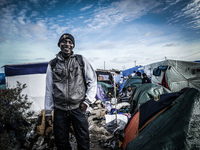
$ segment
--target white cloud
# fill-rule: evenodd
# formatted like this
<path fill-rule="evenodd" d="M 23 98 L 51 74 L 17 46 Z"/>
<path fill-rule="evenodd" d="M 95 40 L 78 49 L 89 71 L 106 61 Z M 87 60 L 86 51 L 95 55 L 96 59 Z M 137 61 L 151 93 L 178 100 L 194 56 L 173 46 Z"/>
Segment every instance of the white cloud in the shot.
<path fill-rule="evenodd" d="M 115 2 L 114 2 L 110 5 L 106 7 L 101 7 L 95 10 L 94 13 L 95 11 L 93 18 L 88 20 L 89 23 L 88 24 L 89 27 L 95 29 L 100 29 L 106 26 L 112 26 L 121 23 L 134 20 L 135 19 L 139 18 L 144 15 L 150 10 L 158 5 L 155 0 L 148 1 L 148 3 L 144 0 L 137 1 L 127 0 L 123 0 Z"/>
<path fill-rule="evenodd" d="M 0 6 L 3 6 L 12 2 L 12 0 L 1 0 L 0 2 Z"/>
<path fill-rule="evenodd" d="M 64 16 L 63 15 L 59 15 L 56 17 L 60 18 L 64 18 Z"/>
<path fill-rule="evenodd" d="M 183 27 L 197 30 L 197 32 L 200 28 L 200 0 L 194 0 L 187 4 L 187 6 L 183 8 L 179 11 L 175 11 L 176 14 L 174 15 L 175 17 L 170 19 L 169 22 L 172 22 L 176 23 L 183 22 L 182 25 Z"/>
<path fill-rule="evenodd" d="M 89 9 L 94 6 L 92 5 L 88 5 L 88 6 L 81 8 L 80 11 L 84 11 Z"/>
<path fill-rule="evenodd" d="M 28 17 L 27 11 L 31 10 L 30 9 L 30 6 L 26 5 L 26 3 L 24 3 L 23 8 L 25 8 L 20 10 L 17 6 L 13 4 L 1 9 L 0 12 L 1 13 L 0 22 L 1 22 L 0 27 L 2 29 L 0 32 L 1 38 L 3 38 L 9 40 L 15 39 L 16 40 L 26 41 L 29 40 L 29 39 L 38 41 L 43 40 L 47 40 L 47 35 L 50 34 L 48 30 L 48 24 L 47 24 L 49 20 L 45 18 L 44 19 L 38 18 L 37 18 L 34 20 L 31 19 L 31 17 L 37 17 L 38 13 L 39 12 L 33 11 Z M 34 1 L 35 3 L 38 1 Z M 62 29 L 63 28 L 59 29 L 62 30 Z"/>
<path fill-rule="evenodd" d="M 190 23 L 191 27 L 195 29 L 200 29 L 200 0 L 196 0 L 191 3 L 187 5 L 187 7 L 182 10 L 182 11 L 186 18 L 190 18 L 192 19 Z"/>
<path fill-rule="evenodd" d="M 77 4 L 81 2 L 83 0 L 77 0 L 76 4 L 77 2 Z"/>
<path fill-rule="evenodd" d="M 200 45 L 195 43 L 193 46 L 185 44 L 179 40 L 184 38 L 184 34 L 180 34 L 179 30 L 174 30 L 173 26 L 164 26 L 160 27 L 156 24 L 150 24 L 138 23 L 135 20 L 147 14 L 154 8 L 161 10 L 161 3 L 156 0 L 130 0 L 118 0 L 106 5 L 101 5 L 99 0 L 99 9 L 94 9 L 94 5 L 86 5 L 86 7 L 79 8 L 78 11 L 92 10 L 88 13 L 83 12 L 77 16 L 73 16 L 75 11 L 70 11 L 70 17 L 66 17 L 63 12 L 59 14 L 60 10 L 56 9 L 56 14 L 50 12 L 48 7 L 49 14 L 48 17 L 42 15 L 46 15 L 46 9 L 43 10 L 41 15 L 39 11 L 32 11 L 32 8 L 25 3 L 21 10 L 17 7 L 19 6 L 13 4 L 1 9 L 0 12 L 0 28 L 3 30 L 0 30 L 0 45 L 1 53 L 5 51 L 5 55 L 0 56 L 1 61 L 7 62 L 7 63 L 13 59 L 15 62 L 49 60 L 54 57 L 59 50 L 56 44 L 58 39 L 61 34 L 68 31 L 74 35 L 77 43 L 76 42 L 75 52 L 83 55 L 91 62 L 95 69 L 102 68 L 105 60 L 107 69 L 115 68 L 120 69 L 133 67 L 135 61 L 140 65 L 151 63 L 156 61 L 163 60 L 165 56 L 168 58 L 173 58 L 182 57 L 186 58 L 188 49 L 191 51 L 190 56 L 196 57 L 199 55 L 198 51 Z M 199 11 L 200 0 L 196 0 L 191 3 L 178 14 L 176 19 L 184 18 L 188 19 L 193 27 L 199 28 Z M 167 0 L 169 6 L 175 6 L 181 0 Z M 40 0 L 30 0 L 35 7 L 40 5 Z M 51 8 L 54 8 L 57 1 L 53 1 Z M 50 1 L 46 1 L 44 8 L 46 8 Z M 77 4 L 81 2 L 81 0 L 77 0 Z M 102 0 L 107 4 L 108 0 Z M 69 20 L 72 15 L 74 19 Z M 87 20 L 83 20 L 82 18 L 88 18 Z M 11 39 L 15 39 L 14 44 Z M 13 50 L 17 52 L 17 54 L 13 53 Z M 94 14 L 90 13 L 94 10 Z"/>
<path fill-rule="evenodd" d="M 49 4 L 53 6 L 59 1 L 57 0 L 49 0 Z"/>
<path fill-rule="evenodd" d="M 180 2 L 182 1 L 180 0 L 166 0 L 166 2 L 167 6 L 164 8 L 162 9 L 165 10 L 169 8 L 174 5 L 175 5 Z"/>
<path fill-rule="evenodd" d="M 39 15 L 40 14 L 36 11 L 32 11 L 30 17 L 31 18 Z"/>
<path fill-rule="evenodd" d="M 164 47 L 175 47 L 179 45 L 175 43 L 174 43 L 170 43 L 163 46 Z"/>
<path fill-rule="evenodd" d="M 85 16 L 80 16 L 77 18 L 83 19 L 84 17 Z"/>

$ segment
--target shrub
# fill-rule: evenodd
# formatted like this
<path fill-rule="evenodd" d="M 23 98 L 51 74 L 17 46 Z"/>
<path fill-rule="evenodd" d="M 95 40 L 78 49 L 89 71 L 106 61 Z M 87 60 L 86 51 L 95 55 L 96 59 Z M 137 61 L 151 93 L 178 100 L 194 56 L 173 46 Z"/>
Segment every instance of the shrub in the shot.
<path fill-rule="evenodd" d="M 30 125 L 27 121 L 28 118 L 32 118 L 30 117 L 33 116 L 34 112 L 30 111 L 29 108 L 30 108 L 32 103 L 28 102 L 28 98 L 27 95 L 22 94 L 22 90 L 26 88 L 26 85 L 18 82 L 16 88 L 12 88 L 3 90 L 0 90 L 0 143 L 0 148 L 1 150 L 8 149 L 13 149 L 13 146 L 16 146 L 17 144 L 21 146 L 23 145 L 26 138 L 26 134 L 30 129 Z"/>

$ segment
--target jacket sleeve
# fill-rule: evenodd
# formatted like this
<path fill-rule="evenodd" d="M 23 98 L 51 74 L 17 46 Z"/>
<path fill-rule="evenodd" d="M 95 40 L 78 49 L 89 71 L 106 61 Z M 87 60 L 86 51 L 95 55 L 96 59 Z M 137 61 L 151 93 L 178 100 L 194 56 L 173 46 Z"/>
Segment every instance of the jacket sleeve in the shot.
<path fill-rule="evenodd" d="M 45 116 L 51 116 L 51 112 L 52 112 L 54 106 L 53 99 L 53 95 L 52 97 L 53 91 L 53 79 L 52 72 L 50 64 L 48 64 L 46 75 L 46 85 L 45 100 L 44 106 L 45 110 Z"/>
<path fill-rule="evenodd" d="M 87 88 L 86 95 L 84 103 L 88 106 L 90 105 L 88 104 L 94 103 L 96 99 L 95 98 L 97 90 L 97 80 L 96 73 L 92 66 L 91 65 L 87 60 L 87 59 L 83 57 L 84 69 L 83 69 L 86 82 Z"/>

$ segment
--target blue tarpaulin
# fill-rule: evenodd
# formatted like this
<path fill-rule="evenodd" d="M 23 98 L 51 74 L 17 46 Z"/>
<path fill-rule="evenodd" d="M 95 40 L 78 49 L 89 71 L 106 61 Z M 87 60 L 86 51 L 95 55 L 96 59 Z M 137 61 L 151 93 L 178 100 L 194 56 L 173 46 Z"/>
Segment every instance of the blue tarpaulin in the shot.
<path fill-rule="evenodd" d="M 121 74 L 117 74 L 115 77 L 115 83 L 118 84 L 119 84 L 119 83 L 122 79 L 121 80 L 122 76 Z"/>
<path fill-rule="evenodd" d="M 5 73 L 0 73 L 0 85 L 4 85 L 5 83 Z"/>
<path fill-rule="evenodd" d="M 120 92 L 123 88 L 126 81 L 127 80 L 123 81 L 123 82 L 124 83 L 120 84 L 119 89 Z"/>
<path fill-rule="evenodd" d="M 142 66 L 137 66 L 139 67 L 135 67 L 127 69 L 123 71 L 122 70 L 123 77 L 127 77 L 133 73 L 133 71 L 137 71 L 136 72 L 139 70 L 142 74 L 144 72 L 142 68 Z"/>

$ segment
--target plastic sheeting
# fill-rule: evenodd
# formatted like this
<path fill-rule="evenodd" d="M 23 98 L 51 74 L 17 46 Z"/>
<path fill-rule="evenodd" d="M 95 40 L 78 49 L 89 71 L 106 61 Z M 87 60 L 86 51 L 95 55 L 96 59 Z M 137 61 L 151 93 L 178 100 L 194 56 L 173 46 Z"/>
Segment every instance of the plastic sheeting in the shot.
<path fill-rule="evenodd" d="M 106 97 L 108 96 L 105 94 L 103 89 L 101 85 L 97 85 L 97 93 L 95 97 L 97 100 L 101 100 L 103 101 L 110 100 Z"/>
<path fill-rule="evenodd" d="M 5 74 L 4 73 L 0 73 L 0 85 L 4 85 L 5 83 Z"/>
<path fill-rule="evenodd" d="M 139 112 L 137 112 L 133 117 L 127 126 L 125 132 L 123 144 L 123 148 L 125 149 L 127 144 L 133 140 L 137 137 L 139 133 L 137 132 L 139 127 Z"/>
<path fill-rule="evenodd" d="M 166 60 L 164 61 L 158 62 L 147 65 L 143 67 L 144 71 L 151 79 L 152 83 L 156 83 L 157 84 L 162 82 L 163 76 L 165 72 L 165 74 L 166 80 L 170 90 L 173 92 L 177 92 L 186 87 L 196 88 L 196 89 L 200 90 L 200 63 L 194 62 L 185 61 L 171 60 Z M 157 76 L 153 75 L 153 70 L 159 67 L 160 66 L 168 66 L 167 70 L 161 72 L 160 76 Z"/>
<path fill-rule="evenodd" d="M 129 75 L 133 73 L 133 71 L 137 71 L 136 72 L 139 70 L 142 74 L 143 72 L 143 67 L 141 66 L 137 67 L 135 67 L 127 69 L 122 71 L 123 77 L 128 77 Z"/>
<path fill-rule="evenodd" d="M 17 81 L 21 83 L 22 84 L 26 84 L 27 87 L 22 91 L 22 94 L 24 94 L 28 96 L 28 101 L 33 103 L 32 104 L 30 110 L 35 111 L 36 115 L 40 113 L 43 108 L 44 110 L 44 101 L 46 85 L 46 74 L 47 64 L 49 63 L 37 63 L 33 64 L 28 64 L 12 65 L 8 65 L 4 66 L 5 68 L 5 74 L 6 78 L 7 88 L 15 88 L 17 84 Z"/>
<path fill-rule="evenodd" d="M 5 73 L 0 73 L 0 89 L 6 89 L 5 80 Z"/>
<path fill-rule="evenodd" d="M 139 106 L 148 101 L 152 98 L 163 94 L 171 93 L 171 91 L 170 91 L 164 87 L 160 85 L 152 83 L 145 83 L 147 84 L 143 84 L 135 89 L 133 93 L 134 96 L 133 96 L 131 100 L 131 104 L 132 104 L 134 100 L 135 102 L 136 106 L 135 109 L 134 107 L 135 111 L 139 108 Z"/>
<path fill-rule="evenodd" d="M 114 83 L 113 82 L 113 77 L 111 73 L 106 71 L 96 71 L 97 76 L 97 80 L 98 82 L 102 82 L 110 84 Z"/>
<path fill-rule="evenodd" d="M 128 120 L 127 116 L 126 116 L 122 114 L 116 114 L 118 115 L 115 114 L 111 115 L 105 115 L 106 123 L 106 124 L 114 120 L 116 120 L 117 117 L 117 120 L 121 120 L 125 122 L 126 124 L 128 121 Z"/>
<path fill-rule="evenodd" d="M 173 103 L 172 107 L 169 108 L 164 112 L 160 114 L 145 127 L 141 132 L 134 140 L 127 144 L 126 150 L 130 150 L 135 149 L 140 150 L 140 149 L 144 150 L 151 149 L 156 150 L 179 149 L 200 149 L 200 127 L 199 129 L 200 123 L 200 91 L 193 88 L 188 90 L 176 99 Z"/>
<path fill-rule="evenodd" d="M 22 84 L 26 84 L 27 87 L 22 91 L 22 94 L 26 94 L 28 97 L 28 101 L 33 103 L 32 104 L 30 110 L 34 110 L 38 115 L 43 108 L 44 110 L 44 99 L 45 95 L 46 79 L 46 74 L 37 74 L 33 75 L 29 75 L 17 76 L 12 76 L 6 77 L 6 80 L 8 84 L 7 87 L 12 88 L 16 87 L 17 80 L 18 81 Z"/>
<path fill-rule="evenodd" d="M 25 64 L 11 65 L 7 65 L 3 66 L 5 67 L 5 74 L 7 77 L 10 76 L 24 75 L 33 74 L 45 74 L 46 72 L 47 67 L 48 63 L 49 62 L 44 62 L 46 63 L 39 63 Z"/>
<path fill-rule="evenodd" d="M 127 127 L 125 130 L 125 134 L 124 138 L 123 147 L 125 148 L 127 144 L 128 143 L 135 139 L 139 134 L 142 129 L 152 120 L 158 115 L 167 109 L 171 105 L 173 101 L 179 97 L 180 95 L 184 93 L 184 91 L 178 91 L 180 92 L 169 93 L 160 95 L 159 97 L 153 98 L 140 106 L 140 107 L 131 119 L 131 120 L 127 126 Z"/>
<path fill-rule="evenodd" d="M 126 89 L 129 85 L 133 88 L 137 87 L 141 85 L 142 85 L 142 78 L 137 76 L 133 76 L 133 77 L 127 79 L 124 84 L 120 87 L 120 91 L 118 92 L 120 92 L 124 89 Z"/>
<path fill-rule="evenodd" d="M 104 93 L 107 93 L 108 92 L 108 88 L 114 87 L 113 86 L 107 83 L 101 82 L 97 82 L 97 83 L 99 86 L 100 84 L 103 89 Z"/>

